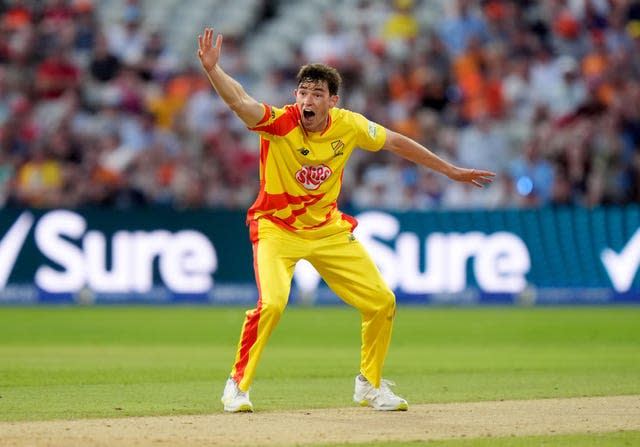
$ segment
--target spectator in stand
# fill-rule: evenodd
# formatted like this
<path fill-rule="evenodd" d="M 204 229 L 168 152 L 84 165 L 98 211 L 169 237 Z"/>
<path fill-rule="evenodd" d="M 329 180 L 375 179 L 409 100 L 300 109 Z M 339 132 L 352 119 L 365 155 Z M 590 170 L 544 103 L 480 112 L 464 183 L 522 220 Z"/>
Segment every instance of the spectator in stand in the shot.
<path fill-rule="evenodd" d="M 352 15 L 344 2 L 328 0 L 317 5 L 327 13 L 327 21 L 310 26 L 301 45 L 292 47 L 289 64 L 255 76 L 246 58 L 248 41 L 241 32 L 225 42 L 224 68 L 252 91 L 266 91 L 273 98 L 288 98 L 294 86 L 288 84 L 302 64 L 327 57 L 343 71 L 347 95 L 341 99 L 346 107 L 365 111 L 373 120 L 403 130 L 457 162 L 459 157 L 479 157 L 484 162 L 502 165 L 504 175 L 474 197 L 450 184 L 445 188 L 425 173 L 397 166 L 385 173 L 399 180 L 401 199 L 388 200 L 390 189 L 380 184 L 375 197 L 363 197 L 362 185 L 375 185 L 381 170 L 366 154 L 354 156 L 350 169 L 354 172 L 341 200 L 346 203 L 373 203 L 385 207 L 465 207 L 473 199 L 478 206 L 540 206 L 519 195 L 506 166 L 527 158 L 528 141 L 537 141 L 541 158 L 553 166 L 551 203 L 591 205 L 640 202 L 640 119 L 638 89 L 640 78 L 640 0 L 565 0 L 561 1 L 455 0 L 436 2 L 399 0 L 392 2 L 356 1 Z M 114 3 L 111 17 L 121 20 L 111 27 L 101 14 L 105 3 L 92 0 L 11 1 L 0 4 L 0 157 L 9 203 L 17 204 L 18 171 L 36 154 L 35 146 L 50 152 L 67 140 L 79 157 L 60 156 L 63 190 L 76 202 L 128 207 L 153 203 L 158 197 L 182 207 L 213 206 L 245 208 L 251 200 L 256 175 L 255 152 L 241 150 L 236 161 L 224 154 L 224 145 L 253 148 L 253 143 L 234 139 L 243 123 L 220 114 L 221 102 L 209 92 L 208 80 L 188 60 L 177 65 L 167 43 L 176 36 L 149 31 L 144 1 L 124 0 Z M 112 185 L 110 174 L 98 169 L 103 137 L 113 134 L 124 139 L 131 156 Z M 479 130 L 478 117 L 490 116 L 494 132 L 501 134 L 495 149 L 485 151 L 490 137 Z M 268 18 L 258 14 L 250 29 L 261 30 L 262 20 L 278 19 L 289 10 L 273 7 Z M 43 197 L 42 207 L 64 204 L 55 194 Z M 149 171 L 144 163 L 155 163 L 154 156 L 166 162 Z M 230 162 L 243 165 L 230 180 Z M 52 137 L 53 129 L 64 129 L 62 141 Z M 71 181 L 83 185 L 72 192 L 64 189 Z M 53 48 L 65 48 L 64 55 L 50 53 Z M 495 154 L 502 146 L 508 148 L 503 157 Z M 51 65 L 50 56 L 67 61 Z M 432 16 L 444 7 L 444 17 Z"/>
<path fill-rule="evenodd" d="M 482 11 L 486 26 L 487 32 L 487 42 L 493 44 L 510 45 L 514 34 L 516 33 L 518 24 L 516 22 L 516 9 L 513 3 L 500 0 L 488 0 L 482 4 Z"/>
<path fill-rule="evenodd" d="M 46 0 L 39 11 L 39 20 L 37 24 L 39 41 L 39 46 L 45 49 L 45 53 L 50 46 L 64 46 L 70 50 L 73 49 L 75 37 L 74 16 L 72 8 L 67 0 Z"/>
<path fill-rule="evenodd" d="M 304 38 L 302 44 L 302 50 L 306 60 L 317 62 L 339 67 L 344 65 L 348 57 L 350 44 L 348 40 L 348 35 L 342 29 L 333 13 L 329 12 L 322 19 L 322 28 L 316 32 L 311 33 Z"/>
<path fill-rule="evenodd" d="M 554 172 L 552 164 L 542 157 L 539 142 L 534 135 L 530 140 L 525 143 L 523 153 L 515 158 L 508 166 L 508 172 L 512 179 L 518 193 L 524 198 L 523 202 L 529 207 L 538 207 L 550 204 L 552 197 L 552 190 L 554 182 Z"/>
<path fill-rule="evenodd" d="M 73 11 L 70 3 L 66 0 L 46 0 L 42 6 L 41 17 L 41 29 L 48 30 L 55 32 L 71 25 L 74 17 Z"/>
<path fill-rule="evenodd" d="M 196 157 L 186 149 L 182 149 L 177 155 L 170 160 L 171 170 L 171 175 L 165 179 L 166 185 L 169 189 L 173 206 L 179 209 L 202 207 L 206 202 L 206 186 L 202 170 Z"/>
<path fill-rule="evenodd" d="M 17 95 L 11 102 L 11 106 L 8 120 L 4 124 L 4 134 L 2 150 L 6 154 L 17 157 L 21 161 L 28 157 L 31 146 L 38 140 L 41 133 L 41 128 L 35 118 L 31 102 L 24 95 Z"/>
<path fill-rule="evenodd" d="M 625 17 L 624 11 L 620 8 L 614 8 L 607 17 L 607 26 L 602 31 L 608 51 L 612 53 L 631 49 L 633 45 L 631 37 L 627 31 L 626 27 L 627 23 Z"/>
<path fill-rule="evenodd" d="M 94 41 L 93 51 L 91 60 L 89 64 L 89 71 L 90 79 L 99 83 L 105 83 L 113 80 L 117 75 L 121 67 L 120 59 L 110 51 L 106 37 L 103 33 L 99 33 L 96 37 Z"/>
<path fill-rule="evenodd" d="M 85 70 L 91 59 L 91 54 L 95 44 L 96 37 L 99 32 L 100 26 L 95 15 L 93 0 L 76 0 L 72 2 L 73 18 L 74 40 L 73 44 L 75 59 Z"/>
<path fill-rule="evenodd" d="M 44 146 L 41 143 L 31 146 L 28 160 L 17 169 L 15 187 L 12 199 L 14 205 L 25 207 L 33 207 L 38 208 L 42 207 L 61 206 L 63 202 L 62 192 L 64 185 L 64 181 L 63 170 L 60 162 L 46 153 Z"/>
<path fill-rule="evenodd" d="M 32 8 L 27 0 L 13 0 L 10 6 L 5 10 L 0 18 L 5 25 L 13 30 L 32 26 L 33 16 Z"/>
<path fill-rule="evenodd" d="M 61 45 L 57 45 L 50 48 L 46 57 L 41 63 L 37 65 L 35 73 L 35 82 L 34 86 L 37 98 L 43 101 L 51 101 L 59 99 L 69 90 L 77 90 L 80 88 L 81 76 L 80 68 L 76 65 L 72 59 L 70 49 Z"/>
<path fill-rule="evenodd" d="M 522 55 L 516 55 L 507 62 L 507 70 L 503 82 L 503 88 L 502 90 L 509 112 L 505 118 L 510 121 L 510 125 L 521 127 L 529 127 L 533 120 L 535 112 L 536 99 L 533 93 L 532 81 L 530 74 L 530 64 L 528 59 Z"/>
<path fill-rule="evenodd" d="M 447 5 L 451 5 L 452 11 L 440 23 L 438 29 L 438 33 L 448 49 L 449 54 L 456 57 L 467 49 L 470 40 L 475 39 L 482 43 L 486 42 L 488 35 L 484 18 L 475 7 L 477 3 L 470 0 L 453 0 L 451 3 L 447 2 Z"/>
<path fill-rule="evenodd" d="M 481 112 L 472 119 L 471 124 L 462 129 L 459 134 L 457 153 L 460 163 L 480 166 L 482 169 L 491 170 L 494 172 L 504 172 L 507 164 L 510 159 L 509 145 L 505 134 L 496 124 L 494 119 L 489 116 L 487 112 Z"/>
<path fill-rule="evenodd" d="M 420 61 L 410 61 L 406 63 L 399 65 L 389 73 L 387 84 L 388 110 L 388 120 L 392 129 L 405 134 L 414 139 L 418 138 L 420 133 L 417 112 L 420 105 L 420 100 L 422 77 L 423 70 L 426 69 Z"/>
<path fill-rule="evenodd" d="M 418 36 L 420 30 L 420 26 L 417 20 L 413 9 L 415 5 L 413 0 L 393 0 L 393 11 L 388 14 L 383 26 L 383 38 L 388 42 L 396 40 L 400 40 L 409 43 L 413 42 Z"/>
<path fill-rule="evenodd" d="M 588 91 L 585 83 L 580 75 L 580 68 L 577 61 L 573 57 L 564 55 L 556 59 L 549 68 L 549 76 L 543 81 L 535 84 L 534 89 L 539 104 L 547 110 L 551 119 L 559 121 L 570 118 L 588 99 Z"/>
<path fill-rule="evenodd" d="M 88 105 L 93 108 L 108 107 L 114 96 L 117 96 L 114 80 L 119 76 L 122 65 L 120 61 L 109 49 L 107 40 L 103 32 L 98 32 L 95 37 L 93 44 L 93 48 L 88 65 L 85 70 L 85 74 L 83 86 L 83 94 Z"/>
<path fill-rule="evenodd" d="M 596 32 L 601 32 L 608 27 L 608 20 L 607 18 L 611 12 L 611 8 L 608 0 L 584 0 L 577 3 L 578 10 L 576 14 L 579 19 L 584 25 L 585 30 L 590 34 Z"/>
<path fill-rule="evenodd" d="M 0 208 L 4 207 L 9 198 L 11 187 L 15 173 L 15 159 L 11 157 L 3 151 L 0 151 Z M 3 142 L 6 132 L 0 125 L 0 147 L 3 146 Z"/>
<path fill-rule="evenodd" d="M 608 50 L 604 39 L 604 35 L 600 30 L 592 32 L 591 37 L 589 50 L 582 59 L 581 64 L 581 74 L 587 85 L 592 90 L 597 90 L 602 84 L 606 75 L 607 69 L 611 62 Z"/>
<path fill-rule="evenodd" d="M 392 10 L 387 16 L 382 28 L 382 36 L 387 52 L 390 57 L 407 59 L 420 31 L 420 25 L 415 16 L 414 9 L 414 0 L 393 0 Z"/>
<path fill-rule="evenodd" d="M 0 65 L 0 127 L 9 120 L 9 116 L 11 112 L 11 108 L 12 102 L 16 96 L 16 92 L 12 91 L 9 87 L 5 66 Z"/>
<path fill-rule="evenodd" d="M 441 206 L 444 188 L 439 178 L 431 172 L 426 170 L 417 170 L 415 181 L 407 186 L 408 204 L 407 209 L 422 211 L 437 209 Z"/>
<path fill-rule="evenodd" d="M 601 204 L 621 205 L 629 201 L 631 194 L 632 169 L 633 163 L 632 156 L 625 154 L 623 140 L 620 130 L 621 123 L 619 115 L 608 111 L 599 121 L 593 144 L 594 148 L 592 174 L 589 179 L 589 194 L 587 198 L 587 205 L 592 207 Z"/>
<path fill-rule="evenodd" d="M 147 37 L 146 33 L 142 27 L 143 15 L 142 7 L 137 0 L 128 0 L 123 12 L 121 22 L 114 25 L 106 32 L 110 52 L 126 65 L 135 66 L 142 62 Z"/>
<path fill-rule="evenodd" d="M 36 36 L 36 28 L 33 22 L 35 16 L 25 0 L 15 0 L 0 19 L 0 27 L 2 31 L 0 42 L 8 62 L 6 69 L 8 82 L 11 88 L 25 94 L 31 87 L 33 83 L 34 59 Z"/>
<path fill-rule="evenodd" d="M 558 53 L 578 59 L 584 56 L 588 45 L 582 22 L 581 23 L 576 14 L 570 6 L 568 0 L 561 0 L 553 2 L 549 2 L 545 5 L 551 25 L 552 36 L 551 43 L 554 49 Z"/>
<path fill-rule="evenodd" d="M 167 80 L 177 72 L 179 63 L 177 56 L 174 53 L 167 45 L 163 35 L 159 30 L 154 30 L 149 34 L 144 46 L 141 60 L 139 66 L 140 75 L 146 80 L 153 80 L 162 82 Z"/>

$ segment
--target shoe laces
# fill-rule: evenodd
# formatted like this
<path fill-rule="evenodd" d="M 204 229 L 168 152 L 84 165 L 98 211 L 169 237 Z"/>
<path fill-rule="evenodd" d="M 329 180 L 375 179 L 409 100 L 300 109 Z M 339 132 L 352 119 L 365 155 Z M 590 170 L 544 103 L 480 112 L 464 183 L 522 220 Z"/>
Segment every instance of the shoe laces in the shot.
<path fill-rule="evenodd" d="M 385 397 L 391 398 L 395 398 L 399 397 L 389 388 L 392 386 L 396 386 L 396 383 L 390 380 L 385 379 L 381 379 L 381 384 L 379 390 L 379 394 Z"/>
<path fill-rule="evenodd" d="M 244 399 L 244 397 L 248 398 L 249 394 L 249 390 L 245 391 L 243 391 L 239 388 L 238 384 L 234 381 L 233 382 L 233 392 L 234 398 L 243 397 Z"/>
<path fill-rule="evenodd" d="M 248 398 L 249 394 L 249 392 L 247 391 L 242 391 L 238 388 L 236 386 L 236 395 L 237 397 Z"/>
<path fill-rule="evenodd" d="M 243 391 L 239 388 L 239 387 L 237 383 L 236 382 L 235 387 L 236 397 L 244 398 L 248 398 L 249 396 L 249 391 L 251 390 Z"/>

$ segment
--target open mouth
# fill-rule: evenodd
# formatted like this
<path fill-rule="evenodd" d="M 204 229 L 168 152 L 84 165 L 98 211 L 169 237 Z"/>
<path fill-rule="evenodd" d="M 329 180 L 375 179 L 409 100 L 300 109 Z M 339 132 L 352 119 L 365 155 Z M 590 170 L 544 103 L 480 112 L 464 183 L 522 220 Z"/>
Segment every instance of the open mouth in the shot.
<path fill-rule="evenodd" d="M 304 119 L 308 120 L 313 118 L 314 116 L 315 118 L 315 112 L 311 110 L 303 110 L 303 115 Z"/>

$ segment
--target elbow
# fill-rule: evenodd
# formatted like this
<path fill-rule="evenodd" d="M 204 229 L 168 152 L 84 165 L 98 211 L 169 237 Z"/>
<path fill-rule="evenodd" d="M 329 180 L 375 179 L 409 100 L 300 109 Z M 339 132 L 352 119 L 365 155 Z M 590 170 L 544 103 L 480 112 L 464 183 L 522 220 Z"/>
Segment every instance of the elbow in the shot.
<path fill-rule="evenodd" d="M 249 97 L 244 97 L 232 102 L 227 103 L 228 107 L 249 127 L 252 127 L 258 123 L 262 116 L 262 105 L 258 108 L 255 107 L 256 102 L 251 100 Z"/>
<path fill-rule="evenodd" d="M 387 135 L 385 144 L 384 149 L 394 153 L 398 154 L 402 147 L 401 140 L 402 136 L 396 132 L 391 130 L 387 129 Z"/>

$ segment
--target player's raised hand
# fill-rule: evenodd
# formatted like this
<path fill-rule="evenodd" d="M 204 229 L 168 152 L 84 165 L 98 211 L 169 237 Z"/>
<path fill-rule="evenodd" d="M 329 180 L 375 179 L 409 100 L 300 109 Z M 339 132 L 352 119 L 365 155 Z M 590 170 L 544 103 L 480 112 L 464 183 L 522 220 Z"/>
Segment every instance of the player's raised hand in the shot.
<path fill-rule="evenodd" d="M 451 176 L 452 179 L 458 181 L 462 182 L 471 183 L 472 185 L 480 188 L 492 182 L 496 174 L 494 172 L 482 170 L 474 169 L 457 168 Z"/>
<path fill-rule="evenodd" d="M 204 28 L 204 35 L 199 35 L 198 38 L 198 53 L 197 53 L 203 67 L 208 74 L 216 65 L 220 57 L 223 38 L 222 34 L 218 34 L 214 45 L 213 40 L 214 32 L 214 28 Z"/>

